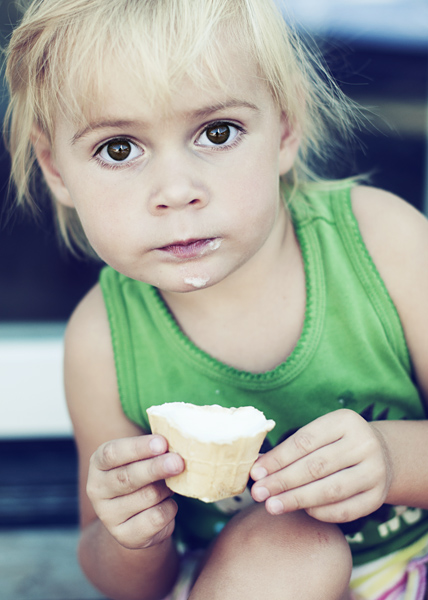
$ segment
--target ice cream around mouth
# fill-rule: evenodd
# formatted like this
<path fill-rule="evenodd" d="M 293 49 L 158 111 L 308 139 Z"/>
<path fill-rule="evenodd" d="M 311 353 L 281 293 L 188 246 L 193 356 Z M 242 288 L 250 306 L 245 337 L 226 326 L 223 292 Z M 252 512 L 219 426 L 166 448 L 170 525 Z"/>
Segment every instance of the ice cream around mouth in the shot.
<path fill-rule="evenodd" d="M 182 495 L 200 499 L 205 502 L 213 502 L 240 494 L 244 491 L 248 482 L 250 470 L 256 460 L 266 434 L 274 428 L 276 422 L 266 419 L 262 412 L 250 406 L 237 408 L 225 408 L 218 405 L 201 406 L 180 402 L 173 402 L 150 407 L 147 412 L 152 432 L 162 435 L 167 439 L 170 451 L 181 455 L 185 463 L 185 469 L 181 474 L 167 479 L 166 483 L 171 490 Z"/>
<path fill-rule="evenodd" d="M 185 240 L 181 242 L 175 242 L 166 246 L 162 246 L 159 250 L 175 257 L 185 259 L 198 258 L 216 250 L 220 247 L 222 240 L 218 238 L 205 238 L 203 239 L 199 239 Z"/>
<path fill-rule="evenodd" d="M 220 247 L 222 240 L 218 238 L 205 238 L 207 239 L 186 240 L 188 241 L 178 242 L 159 248 L 159 250 L 172 256 L 178 259 L 186 259 L 199 258 L 204 256 L 207 254 L 216 250 Z"/>

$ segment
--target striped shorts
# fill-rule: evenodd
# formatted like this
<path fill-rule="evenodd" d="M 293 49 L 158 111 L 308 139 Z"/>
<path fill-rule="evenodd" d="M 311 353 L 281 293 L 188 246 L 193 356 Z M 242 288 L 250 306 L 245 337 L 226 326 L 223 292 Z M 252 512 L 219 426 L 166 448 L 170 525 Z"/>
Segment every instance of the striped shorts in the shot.
<path fill-rule="evenodd" d="M 426 586 L 427 576 L 428 552 L 428 534 L 415 543 L 405 548 L 387 556 L 354 568 L 352 572 L 351 582 L 352 600 L 424 600 L 428 599 Z"/>

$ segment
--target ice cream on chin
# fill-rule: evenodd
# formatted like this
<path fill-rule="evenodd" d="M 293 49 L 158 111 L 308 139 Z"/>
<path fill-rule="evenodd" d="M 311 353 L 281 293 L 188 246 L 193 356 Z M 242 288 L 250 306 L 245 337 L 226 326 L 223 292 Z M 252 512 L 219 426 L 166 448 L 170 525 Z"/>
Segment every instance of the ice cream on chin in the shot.
<path fill-rule="evenodd" d="M 205 502 L 213 502 L 243 493 L 247 484 L 250 470 L 258 456 L 260 448 L 266 435 L 275 425 L 274 420 L 267 420 L 262 412 L 252 407 L 226 408 L 217 405 L 201 406 L 180 402 L 172 402 L 149 408 L 147 412 L 152 432 L 164 436 L 168 442 L 170 451 L 178 453 L 184 460 L 185 466 L 183 473 L 167 479 L 166 483 L 171 490 L 182 495 L 200 499 Z"/>
<path fill-rule="evenodd" d="M 203 277 L 205 278 L 199 277 L 189 277 L 184 279 L 184 283 L 191 285 L 196 288 L 200 288 L 205 286 L 208 282 L 210 278 L 208 277 Z"/>

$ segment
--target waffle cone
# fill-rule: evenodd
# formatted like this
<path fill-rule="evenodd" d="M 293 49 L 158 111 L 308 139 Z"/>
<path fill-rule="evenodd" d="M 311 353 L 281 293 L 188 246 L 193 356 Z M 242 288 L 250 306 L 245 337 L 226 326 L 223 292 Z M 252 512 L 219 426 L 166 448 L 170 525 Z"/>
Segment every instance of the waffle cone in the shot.
<path fill-rule="evenodd" d="M 240 494 L 244 491 L 248 482 L 250 469 L 258 457 L 259 451 L 267 432 L 271 427 L 252 436 L 246 437 L 240 437 L 228 443 L 204 442 L 189 435 L 185 435 L 164 416 L 149 414 L 149 421 L 153 432 L 163 436 L 168 440 L 169 451 L 178 453 L 183 459 L 185 463 L 185 470 L 179 475 L 166 479 L 167 486 L 173 491 L 182 495 L 199 499 L 205 502 L 213 502 Z"/>

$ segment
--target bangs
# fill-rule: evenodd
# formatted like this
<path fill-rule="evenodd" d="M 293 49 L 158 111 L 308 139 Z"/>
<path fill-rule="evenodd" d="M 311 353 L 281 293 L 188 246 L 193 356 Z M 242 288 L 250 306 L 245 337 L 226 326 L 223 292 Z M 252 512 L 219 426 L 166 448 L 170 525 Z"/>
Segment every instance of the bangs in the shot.
<path fill-rule="evenodd" d="M 210 89 L 213 85 L 221 89 L 226 84 L 225 75 L 229 63 L 224 47 L 231 48 L 247 60 L 252 60 L 260 77 L 264 79 L 257 55 L 255 44 L 248 43 L 251 38 L 248 24 L 243 18 L 240 0 L 225 1 L 196 0 L 192 3 L 169 0 L 150 2 L 133 0 L 99 1 L 86 1 L 80 12 L 59 27 L 57 23 L 51 39 L 45 48 L 43 68 L 38 70 L 36 92 L 38 99 L 36 110 L 37 119 L 42 130 L 52 132 L 56 111 L 60 109 L 64 117 L 85 125 L 92 111 L 102 104 L 107 82 L 111 87 L 112 66 L 119 69 L 140 92 L 142 102 L 161 109 L 169 104 L 185 79 L 191 80 L 198 89 Z M 100 32 L 100 21 L 103 25 Z"/>

